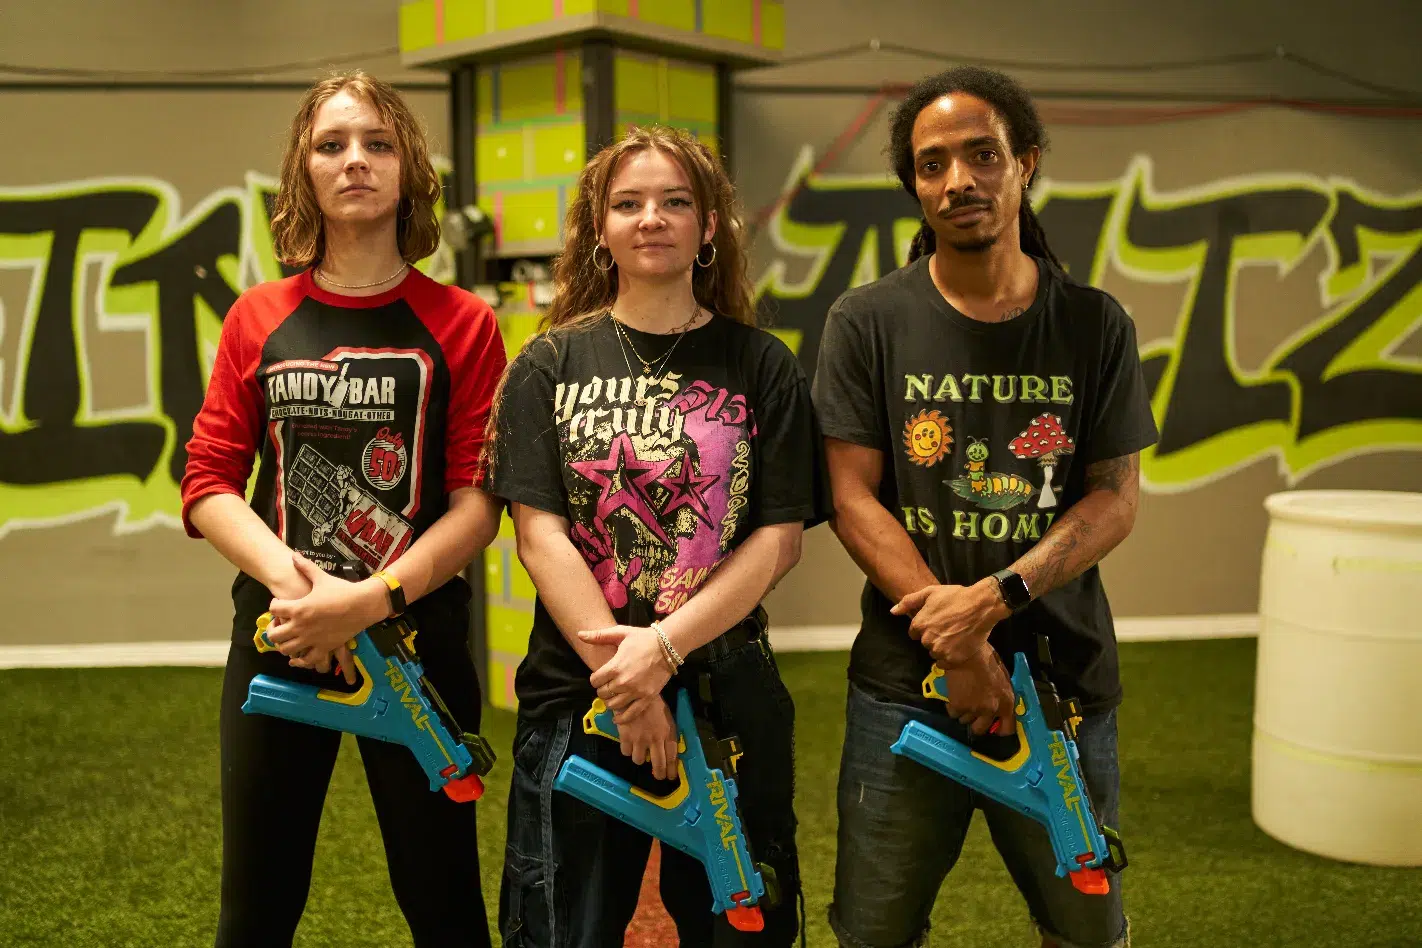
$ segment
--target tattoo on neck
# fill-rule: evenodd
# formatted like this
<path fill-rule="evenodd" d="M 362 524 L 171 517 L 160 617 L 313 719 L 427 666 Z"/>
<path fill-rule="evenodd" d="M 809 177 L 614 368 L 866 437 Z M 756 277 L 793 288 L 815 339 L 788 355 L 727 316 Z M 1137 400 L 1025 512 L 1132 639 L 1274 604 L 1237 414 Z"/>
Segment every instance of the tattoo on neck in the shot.
<path fill-rule="evenodd" d="M 1008 311 L 1001 316 L 998 321 L 1007 321 L 1021 315 L 1025 312 L 1025 309 L 1021 307 L 1017 307 Z"/>

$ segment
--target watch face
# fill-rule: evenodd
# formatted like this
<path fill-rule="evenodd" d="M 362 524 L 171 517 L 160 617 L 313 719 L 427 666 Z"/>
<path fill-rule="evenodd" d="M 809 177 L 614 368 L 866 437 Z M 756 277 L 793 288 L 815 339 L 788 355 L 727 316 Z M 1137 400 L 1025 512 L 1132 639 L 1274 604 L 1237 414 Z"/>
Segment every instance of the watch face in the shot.
<path fill-rule="evenodd" d="M 1031 600 L 1024 580 L 1019 576 L 1009 571 L 1002 571 L 997 577 L 1005 603 L 1014 610 L 1022 608 Z"/>

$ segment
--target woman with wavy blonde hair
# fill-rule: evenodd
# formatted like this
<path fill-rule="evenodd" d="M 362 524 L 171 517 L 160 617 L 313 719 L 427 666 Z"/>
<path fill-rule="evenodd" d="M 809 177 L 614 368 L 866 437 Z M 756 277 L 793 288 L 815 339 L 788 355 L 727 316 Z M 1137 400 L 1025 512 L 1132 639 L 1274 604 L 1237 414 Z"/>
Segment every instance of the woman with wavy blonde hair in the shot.
<path fill-rule="evenodd" d="M 770 650 L 762 598 L 798 561 L 803 530 L 826 519 L 828 509 L 808 382 L 791 350 L 756 324 L 732 185 L 712 151 L 677 129 L 635 129 L 591 159 L 566 217 L 564 248 L 555 265 L 555 295 L 542 334 L 527 343 L 505 376 L 492 438 L 490 492 L 510 502 L 520 559 L 537 587 L 530 644 L 514 685 L 519 702 L 499 926 L 508 948 L 583 948 L 619 944 L 636 907 L 651 837 L 551 787 L 564 759 L 575 753 L 660 796 L 678 786 L 678 735 L 670 703 L 681 688 L 721 741 L 739 741 L 739 806 L 752 855 L 775 886 L 756 906 L 764 929 L 752 932 L 745 910 L 716 914 L 705 870 L 685 852 L 663 846 L 659 890 L 684 946 L 790 945 L 800 927 L 795 906 L 800 893 L 793 804 L 793 705 Z M 582 717 L 598 697 L 616 714 L 619 743 L 584 734 Z"/>
<path fill-rule="evenodd" d="M 300 273 L 247 289 L 227 313 L 203 407 L 194 422 L 182 492 L 182 517 L 189 536 L 205 539 L 239 571 L 232 587 L 234 619 L 221 701 L 223 852 L 218 948 L 289 946 L 306 904 L 317 832 L 342 733 L 241 710 L 253 677 L 260 674 L 346 691 L 358 684 L 346 642 L 366 627 L 400 613 L 419 632 L 416 645 L 426 673 L 463 731 L 478 732 L 483 701 L 466 644 L 470 590 L 459 573 L 496 534 L 501 505 L 479 489 L 478 465 L 493 392 L 507 361 L 494 313 L 477 295 L 432 281 L 413 266 L 434 251 L 440 235 L 433 208 L 440 188 L 416 119 L 396 91 L 377 79 L 355 72 L 321 81 L 306 92 L 290 127 L 272 229 L 277 255 Z M 385 843 L 391 883 L 417 946 L 490 945 L 481 891 L 474 806 L 431 791 L 423 771 L 407 747 L 361 737 L 357 742 Z M 259 652 L 253 642 L 261 614 L 274 616 L 268 635 L 276 650 Z M 261 465 L 250 504 L 244 499 L 253 460 Z"/>

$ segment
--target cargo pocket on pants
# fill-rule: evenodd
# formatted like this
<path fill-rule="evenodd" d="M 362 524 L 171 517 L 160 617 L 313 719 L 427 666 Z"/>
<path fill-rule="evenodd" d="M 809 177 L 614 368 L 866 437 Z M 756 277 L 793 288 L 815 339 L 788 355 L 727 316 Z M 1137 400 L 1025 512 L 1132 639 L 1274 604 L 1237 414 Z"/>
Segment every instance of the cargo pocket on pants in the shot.
<path fill-rule="evenodd" d="M 506 854 L 503 883 L 506 903 L 501 914 L 505 922 L 501 934 L 505 948 L 551 948 L 549 941 L 549 907 L 545 874 L 542 860 L 526 856 L 511 848 Z"/>

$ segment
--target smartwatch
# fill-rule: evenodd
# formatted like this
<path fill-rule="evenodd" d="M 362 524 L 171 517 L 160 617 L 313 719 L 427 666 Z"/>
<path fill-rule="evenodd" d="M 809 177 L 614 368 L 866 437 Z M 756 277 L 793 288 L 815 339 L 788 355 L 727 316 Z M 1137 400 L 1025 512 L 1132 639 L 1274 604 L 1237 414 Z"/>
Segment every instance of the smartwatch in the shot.
<path fill-rule="evenodd" d="M 1031 596 L 1026 583 L 1021 577 L 1010 569 L 1004 569 L 992 574 L 997 583 L 1002 600 L 1013 613 L 1019 612 L 1031 603 Z"/>
<path fill-rule="evenodd" d="M 406 601 L 403 589 L 397 579 L 387 572 L 381 570 L 374 573 L 374 577 L 379 579 L 388 587 L 391 610 L 390 616 L 402 615 L 406 608 Z"/>

